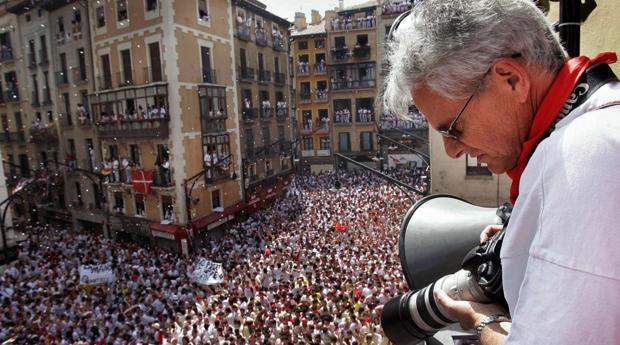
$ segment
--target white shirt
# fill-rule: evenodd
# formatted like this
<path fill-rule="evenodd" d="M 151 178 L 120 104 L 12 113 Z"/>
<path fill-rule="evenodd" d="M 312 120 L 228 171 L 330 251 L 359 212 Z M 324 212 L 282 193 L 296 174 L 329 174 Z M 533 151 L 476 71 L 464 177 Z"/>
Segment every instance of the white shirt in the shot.
<path fill-rule="evenodd" d="M 593 111 L 597 107 L 614 100 L 620 100 L 620 83 L 605 84 L 583 104 L 558 123 L 555 131 L 537 147 L 521 178 L 520 194 L 513 211 L 501 252 L 504 289 L 513 320 L 512 329 L 505 345 L 528 344 L 615 344 L 620 338 L 620 267 L 620 228 L 617 218 L 620 199 L 620 106 Z"/>

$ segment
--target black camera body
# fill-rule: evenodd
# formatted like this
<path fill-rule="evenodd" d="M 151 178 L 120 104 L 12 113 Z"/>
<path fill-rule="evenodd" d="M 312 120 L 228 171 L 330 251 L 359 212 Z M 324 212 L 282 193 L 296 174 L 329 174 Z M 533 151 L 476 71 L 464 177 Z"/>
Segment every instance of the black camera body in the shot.
<path fill-rule="evenodd" d="M 393 344 L 416 344 L 429 338 L 446 326 L 455 323 L 437 302 L 433 293 L 436 289 L 443 290 L 453 299 L 507 305 L 503 293 L 500 253 L 504 235 L 504 230 L 498 232 L 488 241 L 478 245 L 478 237 L 486 225 L 495 224 L 507 225 L 512 208 L 510 204 L 505 204 L 496 209 L 477 207 L 455 197 L 441 195 L 424 198 L 411 208 L 404 220 L 401 232 L 400 245 L 400 258 L 410 291 L 385 303 L 381 319 L 384 332 Z M 446 247 L 447 251 L 460 258 L 452 258 L 453 262 L 446 262 L 442 247 Z M 446 212 L 460 216 L 461 221 L 455 221 L 455 217 L 445 216 Z M 432 258 L 433 254 L 437 256 L 435 268 Z M 467 243 L 473 241 L 468 248 L 463 248 Z M 453 263 L 460 267 L 454 267 L 449 272 Z M 422 288 L 420 282 L 427 283 Z M 467 225 L 458 227 L 454 224 Z"/>

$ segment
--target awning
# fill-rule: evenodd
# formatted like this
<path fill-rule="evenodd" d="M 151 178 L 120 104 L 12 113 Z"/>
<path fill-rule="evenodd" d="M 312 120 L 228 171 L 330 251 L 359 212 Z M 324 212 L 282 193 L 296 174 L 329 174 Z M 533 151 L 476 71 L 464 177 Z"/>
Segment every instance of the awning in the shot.
<path fill-rule="evenodd" d="M 241 211 L 247 207 L 247 205 L 244 201 L 240 201 L 240 202 L 230 207 L 224 208 L 223 212 L 214 212 L 211 214 L 204 217 L 198 219 L 192 222 L 193 228 L 199 231 L 204 228 L 210 229 L 225 223 L 233 219 L 236 214 Z"/>
<path fill-rule="evenodd" d="M 186 238 L 187 236 L 185 230 L 181 226 L 172 224 L 150 223 L 150 227 L 151 233 L 154 237 L 158 237 L 167 239 L 174 240 L 181 238 Z"/>

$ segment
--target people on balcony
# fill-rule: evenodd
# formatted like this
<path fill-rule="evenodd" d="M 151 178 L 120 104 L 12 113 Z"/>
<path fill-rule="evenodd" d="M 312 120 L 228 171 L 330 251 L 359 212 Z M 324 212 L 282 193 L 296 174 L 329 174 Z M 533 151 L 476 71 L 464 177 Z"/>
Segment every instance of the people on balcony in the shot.
<path fill-rule="evenodd" d="M 89 114 L 83 104 L 79 103 L 77 105 L 77 109 L 78 119 L 82 125 L 86 124 L 88 120 L 90 120 Z"/>
<path fill-rule="evenodd" d="M 277 101 L 276 106 L 276 110 L 277 116 L 286 116 L 288 111 L 287 106 L 287 102 L 283 101 Z"/>
<path fill-rule="evenodd" d="M 0 58 L 3 60 L 7 59 L 11 59 L 13 56 L 11 47 L 4 44 L 3 43 L 0 47 Z"/>
<path fill-rule="evenodd" d="M 311 117 L 308 117 L 303 120 L 303 126 L 304 130 L 312 130 L 312 121 Z"/>
<path fill-rule="evenodd" d="M 105 158 L 102 163 L 102 174 L 107 177 L 107 181 L 108 183 L 112 183 L 114 182 L 114 178 L 112 166 L 112 162 L 109 158 Z"/>
<path fill-rule="evenodd" d="M 262 105 L 261 105 L 263 113 L 263 117 L 265 118 L 268 118 L 272 116 L 271 111 L 271 104 L 269 100 L 270 99 L 266 99 L 262 101 Z"/>
<path fill-rule="evenodd" d="M 164 186 L 169 186 L 171 183 L 171 177 L 170 168 L 171 170 L 170 162 L 168 158 L 169 157 L 164 157 L 160 164 L 159 163 L 159 167 L 161 174 L 162 181 L 161 181 Z"/>
<path fill-rule="evenodd" d="M 75 154 L 71 152 L 68 152 L 65 159 L 66 163 L 70 169 L 74 169 L 77 168 L 77 160 Z"/>
<path fill-rule="evenodd" d="M 133 163 L 126 157 L 123 157 L 121 161 L 121 167 L 122 171 L 125 176 L 125 183 L 131 184 L 133 180 L 132 179 L 132 167 Z"/>
<path fill-rule="evenodd" d="M 381 119 L 380 124 L 381 129 L 390 129 L 394 128 L 405 129 L 423 129 L 428 128 L 428 124 L 426 120 L 423 115 L 416 111 L 410 111 L 409 114 L 410 120 L 404 120 L 396 117 L 390 114 L 384 114 Z"/>
<path fill-rule="evenodd" d="M 357 113 L 359 122 L 371 122 L 372 120 L 373 112 L 371 109 L 365 108 L 361 107 L 363 108 L 358 108 Z"/>
<path fill-rule="evenodd" d="M 396 14 L 404 12 L 410 9 L 414 1 L 412 0 L 407 0 L 405 1 L 395 2 L 391 3 L 387 3 L 383 5 L 383 9 L 382 13 L 385 14 Z"/>
<path fill-rule="evenodd" d="M 318 73 L 325 73 L 326 71 L 326 63 L 324 59 L 322 57 L 318 64 L 316 64 L 315 68 L 315 72 Z"/>
<path fill-rule="evenodd" d="M 316 92 L 316 96 L 318 100 L 327 100 L 328 96 L 328 89 L 317 89 Z"/>
<path fill-rule="evenodd" d="M 258 24 L 257 24 L 255 29 L 255 33 L 257 42 L 266 42 L 267 40 L 266 35 L 266 31 L 263 27 Z"/>
<path fill-rule="evenodd" d="M 332 30 L 348 30 L 364 28 L 370 28 L 375 27 L 376 21 L 376 17 L 372 13 L 368 13 L 364 16 L 353 17 L 349 15 L 347 16 L 335 17 L 331 19 L 331 26 Z"/>
<path fill-rule="evenodd" d="M 106 111 L 102 111 L 100 117 L 100 122 L 103 123 L 131 122 L 155 119 L 163 119 L 167 118 L 167 109 L 163 104 L 159 106 L 153 105 L 147 105 L 147 111 L 145 112 L 142 106 L 138 106 L 138 110 L 132 109 L 127 110 L 125 113 L 118 113 L 113 112 L 109 115 Z M 85 111 L 85 121 L 89 119 L 88 115 Z"/>
<path fill-rule="evenodd" d="M 121 182 L 120 179 L 120 163 L 118 158 L 117 157 L 113 157 L 112 160 L 112 168 L 113 182 L 116 183 Z"/>
<path fill-rule="evenodd" d="M 328 116 L 324 116 L 320 118 L 319 118 L 317 122 L 318 122 L 318 127 L 321 129 L 328 129 L 329 127 L 329 118 Z"/>
<path fill-rule="evenodd" d="M 338 123 L 351 123 L 351 113 L 350 109 L 346 108 L 343 109 L 335 111 L 335 122 Z"/>
<path fill-rule="evenodd" d="M 273 44 L 274 47 L 277 48 L 282 48 L 282 34 L 278 29 L 274 27 L 272 30 Z"/>
<path fill-rule="evenodd" d="M 308 74 L 309 72 L 309 62 L 307 61 L 300 60 L 298 63 L 298 70 L 300 74 Z"/>

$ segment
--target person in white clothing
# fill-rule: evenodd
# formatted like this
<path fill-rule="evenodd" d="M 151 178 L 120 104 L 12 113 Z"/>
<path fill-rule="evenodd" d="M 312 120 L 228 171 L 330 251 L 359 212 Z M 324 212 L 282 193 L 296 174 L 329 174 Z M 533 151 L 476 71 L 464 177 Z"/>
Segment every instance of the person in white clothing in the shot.
<path fill-rule="evenodd" d="M 620 197 L 620 180 L 616 177 L 620 167 L 620 84 L 608 65 L 617 60 L 616 53 L 603 53 L 591 59 L 583 56 L 569 59 L 540 10 L 530 0 L 426 0 L 417 4 L 403 20 L 399 21 L 390 38 L 393 46 L 384 96 L 385 105 L 394 113 L 406 115 L 412 101 L 426 118 L 429 125 L 442 135 L 446 153 L 453 158 L 469 155 L 486 164 L 492 173 L 507 173 L 512 180 L 510 194 L 514 207 L 501 250 L 503 288 L 508 310 L 498 305 L 454 300 L 444 292 L 434 294 L 440 306 L 465 329 L 477 328 L 482 344 L 618 344 L 620 305 L 620 236 L 616 218 Z M 487 228 L 481 235 L 481 241 L 486 241 L 501 229 Z"/>

